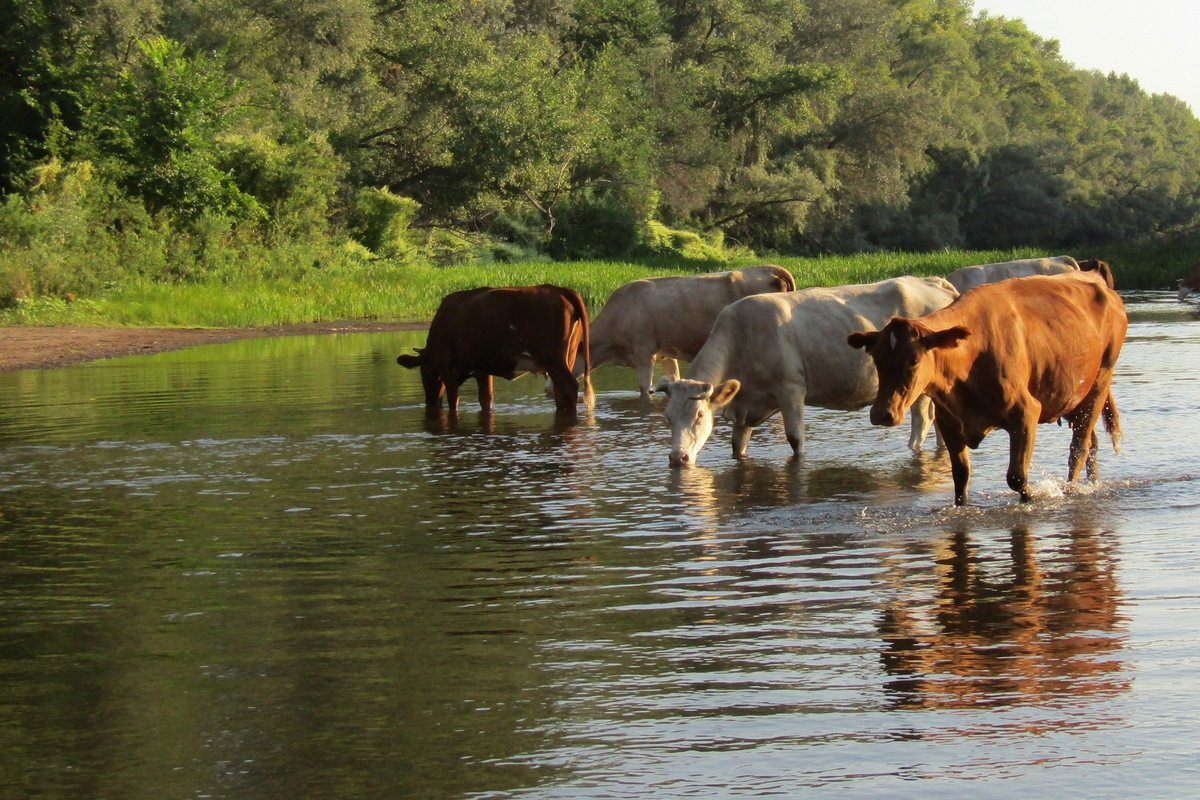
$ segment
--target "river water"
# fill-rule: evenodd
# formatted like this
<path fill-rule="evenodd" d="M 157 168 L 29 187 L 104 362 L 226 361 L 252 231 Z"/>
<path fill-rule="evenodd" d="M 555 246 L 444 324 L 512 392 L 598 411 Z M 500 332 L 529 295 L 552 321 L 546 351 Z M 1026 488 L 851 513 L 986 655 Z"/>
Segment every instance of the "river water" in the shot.
<path fill-rule="evenodd" d="M 0 373 L 0 798 L 455 798 L 1014 797 L 1183 797 L 1200 795 L 1200 314 L 1163 292 L 1128 296 L 1132 324 L 1114 385 L 1127 436 L 1119 455 L 1102 439 L 1100 484 L 1065 488 L 1067 431 L 1042 425 L 1034 459 L 1035 502 L 1022 506 L 1004 484 L 1007 436 L 994 433 L 974 456 L 973 506 L 955 510 L 945 457 L 906 451 L 907 428 L 872 429 L 865 414 L 809 410 L 806 460 L 794 465 L 777 420 L 755 433 L 745 463 L 729 458 L 729 428 L 720 426 L 692 471 L 667 468 L 668 431 L 658 404 L 640 402 L 631 370 L 600 369 L 596 414 L 564 427 L 535 379 L 497 383 L 497 413 L 484 419 L 467 399 L 459 422 L 425 419 L 418 377 L 394 361 L 424 335 L 395 333 L 256 340 L 55 370 Z"/>

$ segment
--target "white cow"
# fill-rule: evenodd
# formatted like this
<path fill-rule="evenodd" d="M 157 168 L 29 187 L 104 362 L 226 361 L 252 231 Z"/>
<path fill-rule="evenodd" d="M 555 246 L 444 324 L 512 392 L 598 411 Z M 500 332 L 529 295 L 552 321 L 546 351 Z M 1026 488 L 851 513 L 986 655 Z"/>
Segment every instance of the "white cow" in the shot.
<path fill-rule="evenodd" d="M 744 457 L 752 429 L 780 410 L 786 435 L 796 457 L 803 455 L 803 412 L 805 404 L 841 410 L 857 410 L 873 403 L 877 392 L 877 377 L 871 360 L 845 344 L 847 335 L 861 329 L 879 329 L 894 317 L 922 316 L 950 304 L 959 294 L 945 279 L 905 276 L 876 283 L 761 295 L 738 300 L 720 313 L 706 343 L 690 365 L 687 379 L 664 379 L 656 389 L 667 393 L 666 415 L 672 427 L 671 466 L 692 466 L 712 431 L 716 413 L 733 422 L 732 448 L 734 457 Z M 932 423 L 932 406 L 926 397 L 913 406 L 910 448 L 918 451 Z"/>
<path fill-rule="evenodd" d="M 1178 300 L 1182 302 L 1188 297 L 1191 292 L 1196 291 L 1200 292 L 1200 262 L 1197 262 L 1193 267 L 1191 274 L 1178 280 Z"/>
<path fill-rule="evenodd" d="M 1072 256 L 1043 257 L 963 267 L 949 274 L 946 279 L 962 294 L 981 285 L 1011 278 L 1038 274 L 1049 275 L 1079 270 L 1080 266 Z"/>
<path fill-rule="evenodd" d="M 651 278 L 632 281 L 617 288 L 590 325 L 592 369 L 607 362 L 638 369 L 641 395 L 649 396 L 655 360 L 662 360 L 665 374 L 676 380 L 680 375 L 677 359 L 691 360 L 700 351 L 718 314 L 730 303 L 752 295 L 796 290 L 793 274 L 781 266 L 763 265 L 735 271 L 688 276 Z"/>

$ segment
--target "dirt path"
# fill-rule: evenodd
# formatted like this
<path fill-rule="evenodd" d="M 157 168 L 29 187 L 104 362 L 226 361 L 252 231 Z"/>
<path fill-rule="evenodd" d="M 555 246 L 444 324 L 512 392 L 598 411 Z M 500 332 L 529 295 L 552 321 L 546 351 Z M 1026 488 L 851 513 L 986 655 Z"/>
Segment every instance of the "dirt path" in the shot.
<path fill-rule="evenodd" d="M 388 323 L 332 322 L 246 328 L 143 328 L 65 326 L 59 327 L 0 327 L 0 371 L 61 367 L 97 359 L 157 353 L 199 345 L 270 336 L 310 335 L 405 330 L 423 330 L 427 325 L 420 323 Z"/>

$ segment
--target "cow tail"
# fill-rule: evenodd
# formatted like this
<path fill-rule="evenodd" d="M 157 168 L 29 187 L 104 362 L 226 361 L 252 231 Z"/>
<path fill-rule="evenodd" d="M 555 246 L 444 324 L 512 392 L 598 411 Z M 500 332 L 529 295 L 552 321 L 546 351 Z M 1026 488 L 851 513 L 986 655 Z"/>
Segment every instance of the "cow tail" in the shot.
<path fill-rule="evenodd" d="M 572 291 L 570 299 L 576 318 L 582 327 L 580 344 L 583 352 L 584 366 L 583 378 L 584 398 L 585 407 L 589 411 L 593 411 L 595 407 L 595 395 L 590 376 L 591 369 L 590 346 L 590 328 L 589 317 L 585 303 L 580 293 Z"/>
<path fill-rule="evenodd" d="M 1109 392 L 1102 410 L 1102 417 L 1106 431 L 1109 433 L 1115 451 L 1120 453 L 1120 443 L 1123 436 L 1123 432 L 1121 428 L 1119 413 L 1116 404 L 1111 392 Z"/>

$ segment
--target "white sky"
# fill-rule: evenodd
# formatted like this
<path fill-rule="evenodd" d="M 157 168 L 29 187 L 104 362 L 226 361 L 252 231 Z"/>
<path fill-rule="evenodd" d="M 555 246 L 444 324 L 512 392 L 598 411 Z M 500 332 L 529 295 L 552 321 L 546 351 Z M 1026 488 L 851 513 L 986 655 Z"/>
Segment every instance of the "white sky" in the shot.
<path fill-rule="evenodd" d="M 1059 40 L 1062 58 L 1080 68 L 1127 74 L 1136 80 L 1144 91 L 1152 94 L 1169 93 L 1188 103 L 1194 113 L 1200 116 L 1200 0 L 974 0 L 975 13 L 987 11 L 989 15 L 1022 19 L 1030 30 L 1041 37 Z"/>

